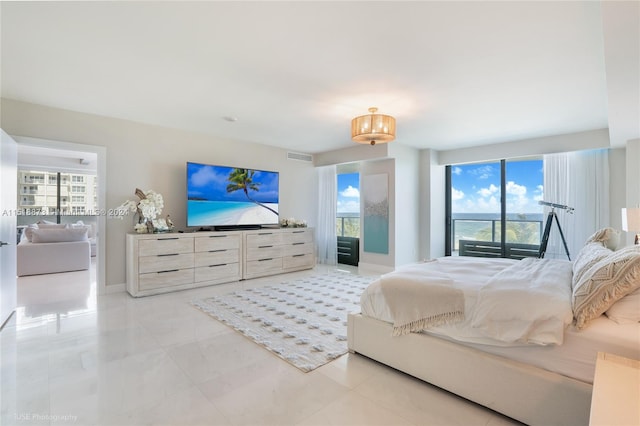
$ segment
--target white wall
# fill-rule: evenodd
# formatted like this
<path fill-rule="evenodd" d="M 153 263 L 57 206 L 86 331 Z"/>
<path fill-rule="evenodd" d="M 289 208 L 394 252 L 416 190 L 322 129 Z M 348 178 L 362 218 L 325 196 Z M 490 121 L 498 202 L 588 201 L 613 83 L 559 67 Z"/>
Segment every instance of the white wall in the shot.
<path fill-rule="evenodd" d="M 590 131 L 536 138 L 458 149 L 439 151 L 439 165 L 458 164 L 512 158 L 592 149 L 609 148 L 610 144 L 608 129 L 600 129 Z"/>
<path fill-rule="evenodd" d="M 152 189 L 162 194 L 165 202 L 164 214 L 170 214 L 178 229 L 184 229 L 186 221 L 186 174 L 185 165 L 188 161 L 280 171 L 280 213 L 282 217 L 293 217 L 306 220 L 311 227 L 316 223 L 317 207 L 317 184 L 313 164 L 287 159 L 285 150 L 262 145 L 221 139 L 206 135 L 165 128 L 100 116 L 80 113 L 10 100 L 2 99 L 2 125 L 8 134 L 106 147 L 106 208 L 116 207 L 128 199 L 136 199 L 134 192 L 137 187 L 144 190 Z M 106 233 L 106 287 L 125 283 L 125 234 L 132 230 L 133 220 L 107 220 Z"/>
<path fill-rule="evenodd" d="M 635 139 L 627 142 L 626 149 L 626 203 L 624 207 L 636 207 L 640 206 L 640 139 Z M 625 245 L 632 245 L 634 241 L 634 232 L 628 232 L 626 236 Z"/>
<path fill-rule="evenodd" d="M 621 217 L 621 208 L 626 207 L 626 148 L 610 149 L 609 152 L 610 189 L 610 226 L 618 230 L 622 230 Z"/>
<path fill-rule="evenodd" d="M 420 150 L 420 157 L 419 161 L 420 167 L 419 179 L 421 184 L 420 197 L 421 222 L 420 227 L 420 259 L 429 259 L 444 256 L 445 252 L 445 166 L 438 164 L 438 152 L 433 150 Z"/>
<path fill-rule="evenodd" d="M 391 221 L 390 226 L 395 227 L 395 255 L 394 264 L 397 266 L 416 262 L 419 258 L 420 247 L 419 234 L 420 222 L 424 220 L 423 213 L 420 208 L 420 188 L 425 183 L 419 178 L 420 172 L 420 157 L 417 149 L 397 144 L 390 144 L 389 153 L 395 160 L 395 224 Z"/>

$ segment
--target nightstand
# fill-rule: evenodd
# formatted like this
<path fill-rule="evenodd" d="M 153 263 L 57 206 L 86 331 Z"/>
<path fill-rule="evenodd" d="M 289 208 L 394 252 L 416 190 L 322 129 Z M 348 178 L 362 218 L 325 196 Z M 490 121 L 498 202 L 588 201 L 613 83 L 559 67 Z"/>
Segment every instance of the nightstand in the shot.
<path fill-rule="evenodd" d="M 625 426 L 640 425 L 640 361 L 626 358 L 608 353 L 599 352 L 597 357 L 593 388 L 590 416 L 590 426 L 603 425 L 611 426 L 616 425 Z"/>

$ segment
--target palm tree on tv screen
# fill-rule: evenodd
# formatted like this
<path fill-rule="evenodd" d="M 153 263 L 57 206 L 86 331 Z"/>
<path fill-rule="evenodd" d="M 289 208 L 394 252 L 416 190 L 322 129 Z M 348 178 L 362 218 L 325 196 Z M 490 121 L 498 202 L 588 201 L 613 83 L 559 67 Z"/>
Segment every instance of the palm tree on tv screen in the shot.
<path fill-rule="evenodd" d="M 254 182 L 253 178 L 256 170 L 234 168 L 230 173 L 228 179 L 231 183 L 227 185 L 226 190 L 229 193 L 242 189 L 246 197 L 252 202 L 267 209 L 277 215 L 279 213 L 267 206 L 253 199 L 249 194 L 249 190 L 258 192 L 261 182 Z"/>

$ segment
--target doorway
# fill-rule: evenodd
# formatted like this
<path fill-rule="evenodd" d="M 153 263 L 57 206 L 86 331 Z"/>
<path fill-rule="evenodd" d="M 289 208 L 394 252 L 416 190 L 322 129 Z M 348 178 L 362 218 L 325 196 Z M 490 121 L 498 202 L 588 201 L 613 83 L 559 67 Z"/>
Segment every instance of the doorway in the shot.
<path fill-rule="evenodd" d="M 14 137 L 18 145 L 18 170 L 37 169 L 52 173 L 62 171 L 71 180 L 66 201 L 69 206 L 70 215 L 60 222 L 68 222 L 69 218 L 74 218 L 73 213 L 82 213 L 83 217 L 91 218 L 95 223 L 95 255 L 92 259 L 92 265 L 95 269 L 96 290 L 98 294 L 104 294 L 106 287 L 105 241 L 106 229 L 106 215 L 100 213 L 106 211 L 106 147 L 27 137 L 18 137 Z M 80 187 L 86 188 L 90 187 L 90 194 L 85 193 L 84 197 L 90 196 L 96 210 L 92 212 L 78 207 L 82 197 L 77 193 L 74 199 L 73 191 L 80 191 Z M 72 178 L 75 176 L 95 176 L 95 188 L 92 182 L 72 182 L 84 179 L 80 177 Z M 61 175 L 55 175 L 55 180 L 62 180 Z M 38 220 L 34 217 L 30 217 L 26 220 L 33 219 Z"/>

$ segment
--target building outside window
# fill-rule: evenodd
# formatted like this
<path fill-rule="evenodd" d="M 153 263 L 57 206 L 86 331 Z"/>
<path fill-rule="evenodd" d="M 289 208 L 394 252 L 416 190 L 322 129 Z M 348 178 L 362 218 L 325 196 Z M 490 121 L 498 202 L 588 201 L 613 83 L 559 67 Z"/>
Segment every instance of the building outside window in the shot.
<path fill-rule="evenodd" d="M 94 216 L 97 211 L 97 183 L 95 175 L 86 175 L 22 169 L 18 169 L 18 176 L 17 201 L 18 209 L 23 213 L 17 217 L 18 225 L 27 225 L 42 220 L 56 221 L 62 223 L 72 223 L 80 219 L 86 222 L 95 222 Z M 60 184 L 60 194 L 58 194 L 58 180 Z M 85 182 L 93 182 L 93 185 L 86 185 Z"/>

